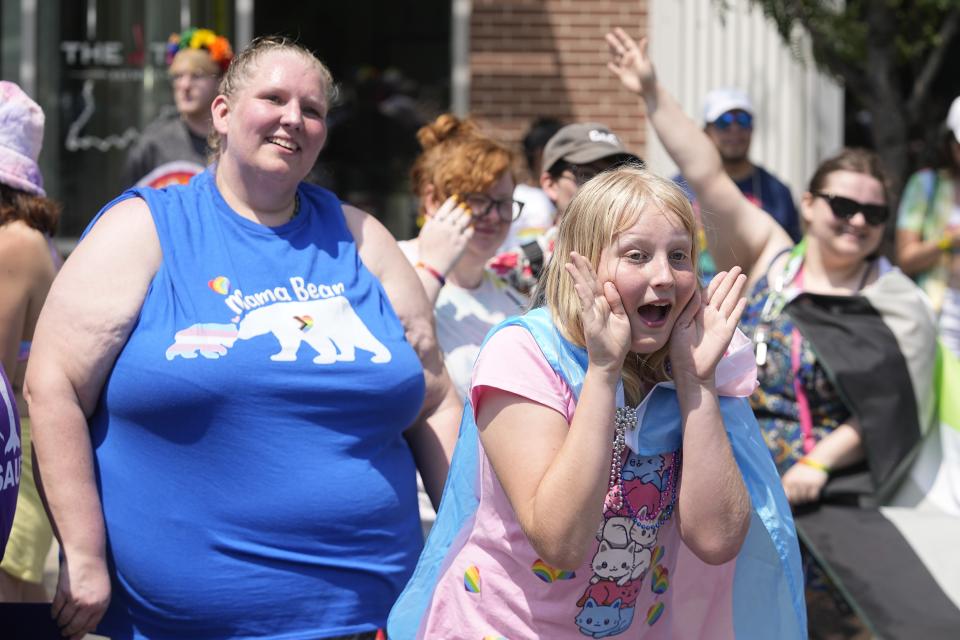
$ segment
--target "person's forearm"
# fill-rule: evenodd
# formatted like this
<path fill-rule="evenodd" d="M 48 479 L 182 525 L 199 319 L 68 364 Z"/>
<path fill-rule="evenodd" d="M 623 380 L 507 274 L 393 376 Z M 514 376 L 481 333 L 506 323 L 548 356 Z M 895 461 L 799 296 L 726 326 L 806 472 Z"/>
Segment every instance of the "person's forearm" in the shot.
<path fill-rule="evenodd" d="M 608 492 L 616 411 L 616 387 L 619 376 L 588 367 L 573 419 L 568 432 L 553 461 L 547 469 L 527 509 L 528 521 L 522 523 L 533 546 L 548 564 L 566 570 L 574 570 L 580 566 L 595 537 L 602 518 L 604 500 Z"/>
<path fill-rule="evenodd" d="M 720 156 L 716 148 L 700 127 L 689 118 L 669 91 L 657 82 L 656 88 L 641 95 L 646 107 L 647 116 L 660 141 L 670 156 L 678 166 L 680 172 L 688 183 L 699 195 L 713 180 L 724 171 Z"/>
<path fill-rule="evenodd" d="M 456 444 L 463 406 L 444 370 L 441 374 L 447 378 L 446 382 L 429 379 L 437 375 L 427 370 L 424 375 L 428 377 L 428 387 L 432 386 L 447 389 L 438 402 L 433 404 L 422 413 L 417 423 L 405 433 L 426 491 L 435 510 L 439 507 L 453 452 Z"/>
<path fill-rule="evenodd" d="M 700 385 L 689 385 L 677 388 L 683 422 L 682 467 L 678 501 L 678 510 L 682 538 L 694 553 L 707 563 L 718 564 L 730 560 L 738 553 L 749 527 L 751 507 L 750 499 L 732 452 L 726 432 L 715 389 Z"/>
<path fill-rule="evenodd" d="M 105 559 L 105 530 L 102 509 L 95 480 L 92 448 L 86 419 L 74 393 L 61 393 L 47 383 L 38 388 L 30 387 L 29 394 L 33 448 L 37 463 L 35 474 L 51 523 L 66 557 L 76 554 L 89 558 Z M 64 391 L 69 385 L 64 380 Z"/>
<path fill-rule="evenodd" d="M 444 283 L 431 271 L 418 265 L 415 270 L 431 307 L 435 305 Z"/>
<path fill-rule="evenodd" d="M 945 251 L 938 240 L 922 241 L 918 240 L 901 247 L 898 252 L 898 265 L 903 272 L 910 276 L 916 276 L 934 267 Z"/>
<path fill-rule="evenodd" d="M 423 369 L 425 388 L 424 402 L 416 421 L 405 433 L 424 483 L 424 487 L 435 509 L 439 508 L 440 501 L 457 437 L 462 405 L 444 365 L 443 355 L 436 337 L 433 313 L 425 305 L 418 309 L 407 307 L 408 311 L 402 318 L 406 338 L 417 354 Z"/>
<path fill-rule="evenodd" d="M 843 423 L 817 443 L 805 457 L 823 466 L 832 471 L 848 467 L 864 459 L 865 454 L 861 434 L 853 424 Z"/>

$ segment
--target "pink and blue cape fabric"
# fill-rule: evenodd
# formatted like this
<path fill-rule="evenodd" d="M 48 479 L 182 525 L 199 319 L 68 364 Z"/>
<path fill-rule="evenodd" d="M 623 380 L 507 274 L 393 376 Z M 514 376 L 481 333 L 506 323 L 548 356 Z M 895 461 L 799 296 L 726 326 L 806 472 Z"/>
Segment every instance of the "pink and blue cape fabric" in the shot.
<path fill-rule="evenodd" d="M 592 637 L 657 638 L 710 638 L 724 640 L 806 639 L 807 635 L 802 573 L 796 531 L 777 471 L 746 398 L 756 385 L 750 343 L 739 333 L 716 373 L 721 409 L 734 455 L 752 502 L 753 511 L 748 535 L 737 558 L 717 567 L 703 563 L 685 545 L 681 545 L 672 572 L 669 590 L 659 596 L 659 625 L 637 623 L 602 633 L 579 622 L 579 633 Z M 481 455 L 473 408 L 468 404 L 464 411 L 458 441 L 437 518 L 411 580 L 392 609 L 388 624 L 390 640 L 405 640 L 424 637 L 424 623 L 432 606 L 438 583 L 474 530 L 480 498 Z M 682 443 L 681 418 L 675 390 L 669 382 L 656 385 L 637 409 L 637 427 L 628 435 L 627 444 L 635 454 L 653 456 L 679 451 Z M 586 351 L 566 341 L 555 328 L 547 311 L 541 307 L 521 317 L 509 319 L 491 331 L 490 336 L 505 326 L 521 325 L 533 335 L 548 363 L 560 375 L 577 398 L 582 385 L 587 361 Z M 535 619 L 534 609 L 527 614 Z"/>

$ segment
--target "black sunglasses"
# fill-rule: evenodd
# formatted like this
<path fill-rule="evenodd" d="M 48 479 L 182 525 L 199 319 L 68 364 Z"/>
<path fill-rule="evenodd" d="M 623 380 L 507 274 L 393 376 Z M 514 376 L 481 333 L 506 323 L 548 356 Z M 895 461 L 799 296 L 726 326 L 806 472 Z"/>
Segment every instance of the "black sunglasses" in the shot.
<path fill-rule="evenodd" d="M 829 205 L 835 217 L 845 220 L 849 220 L 858 212 L 862 213 L 867 223 L 874 226 L 883 224 L 888 221 L 889 209 L 886 205 L 870 204 L 865 204 L 849 198 L 815 191 L 814 196 L 823 198 Z"/>
<path fill-rule="evenodd" d="M 726 130 L 735 122 L 740 128 L 748 130 L 752 129 L 753 125 L 753 117 L 750 113 L 743 111 L 728 111 L 717 118 L 712 124 L 719 130 Z"/>

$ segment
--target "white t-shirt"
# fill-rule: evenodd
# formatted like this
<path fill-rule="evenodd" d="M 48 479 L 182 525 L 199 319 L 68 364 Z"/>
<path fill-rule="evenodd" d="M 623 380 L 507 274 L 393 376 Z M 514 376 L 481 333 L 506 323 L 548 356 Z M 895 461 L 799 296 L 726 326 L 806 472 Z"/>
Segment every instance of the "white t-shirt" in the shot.
<path fill-rule="evenodd" d="M 460 397 L 465 398 L 469 390 L 473 368 L 480 346 L 490 329 L 509 317 L 523 313 L 527 298 L 494 274 L 485 272 L 482 282 L 476 289 L 465 289 L 448 282 L 440 291 L 435 308 L 438 341 L 443 352 L 445 365 Z M 409 241 L 403 241 L 398 244 L 412 265 L 419 259 L 416 243 Z"/>
<path fill-rule="evenodd" d="M 512 250 L 546 232 L 553 224 L 555 216 L 555 206 L 541 189 L 524 184 L 517 184 L 512 198 L 525 204 L 519 218 L 511 224 L 510 230 L 504 242 L 497 252 L 501 253 Z"/>

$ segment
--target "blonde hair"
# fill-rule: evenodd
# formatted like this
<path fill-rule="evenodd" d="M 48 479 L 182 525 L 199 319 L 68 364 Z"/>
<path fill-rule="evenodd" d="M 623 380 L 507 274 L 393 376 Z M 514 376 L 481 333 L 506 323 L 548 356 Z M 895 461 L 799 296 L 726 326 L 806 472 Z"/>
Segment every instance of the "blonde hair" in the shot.
<path fill-rule="evenodd" d="M 553 255 L 541 284 L 540 294 L 554 321 L 566 338 L 578 346 L 586 347 L 581 319 L 579 300 L 572 280 L 564 267 L 572 250 L 583 255 L 596 271 L 603 250 L 614 242 L 617 236 L 633 226 L 644 212 L 652 209 L 672 213 L 690 235 L 692 264 L 696 267 L 699 257 L 696 220 L 689 200 L 675 184 L 635 165 L 626 165 L 602 173 L 584 185 L 569 204 L 560 222 Z M 641 399 L 647 386 L 670 379 L 667 369 L 668 343 L 654 353 L 626 358 L 622 373 L 628 402 L 635 403 Z"/>
<path fill-rule="evenodd" d="M 329 70 L 315 54 L 295 41 L 282 36 L 266 36 L 256 38 L 233 58 L 219 85 L 218 93 L 230 99 L 247 85 L 256 65 L 262 57 L 272 53 L 291 53 L 301 56 L 313 65 L 320 76 L 328 108 L 332 107 L 338 96 L 339 90 Z M 220 156 L 222 136 L 214 129 L 207 138 L 212 160 L 216 160 Z"/>
<path fill-rule="evenodd" d="M 442 202 L 452 195 L 484 192 L 494 184 L 504 172 L 510 171 L 512 177 L 513 153 L 502 144 L 482 133 L 476 123 L 468 118 L 462 120 L 451 114 L 443 114 L 419 130 L 417 136 L 423 151 L 414 163 L 411 174 L 414 191 L 421 197 L 420 212 L 425 213 L 424 194 L 427 186 L 432 185 L 436 202 Z"/>

